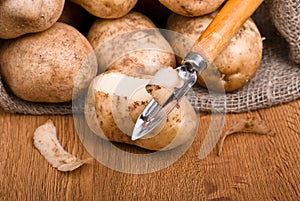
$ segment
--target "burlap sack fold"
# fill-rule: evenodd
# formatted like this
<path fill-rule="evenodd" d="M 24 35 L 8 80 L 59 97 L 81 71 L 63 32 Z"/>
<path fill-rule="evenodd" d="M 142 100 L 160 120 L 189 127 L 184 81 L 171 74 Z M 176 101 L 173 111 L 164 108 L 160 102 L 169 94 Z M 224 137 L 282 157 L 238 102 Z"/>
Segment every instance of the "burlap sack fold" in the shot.
<path fill-rule="evenodd" d="M 277 32 L 281 28 L 273 26 L 271 22 L 278 21 L 277 17 L 268 15 L 274 13 L 274 9 L 280 7 L 272 7 L 273 11 L 267 9 L 264 3 L 253 16 L 254 20 L 257 24 L 261 32 L 262 36 L 266 38 L 264 41 L 264 50 L 263 59 L 259 68 L 254 78 L 242 89 L 231 93 L 226 94 L 225 100 L 227 113 L 238 113 L 261 109 L 289 102 L 300 98 L 300 65 L 294 62 L 289 59 L 289 45 L 295 43 L 281 37 L 286 37 L 281 31 Z M 72 103 L 54 104 L 31 103 L 22 100 L 13 95 L 13 94 L 3 82 L 0 75 L 0 105 L 5 111 L 14 113 L 40 115 L 45 114 L 69 114 L 83 112 L 84 101 L 79 101 L 72 109 Z M 188 93 L 188 97 L 192 104 L 197 110 L 209 112 L 213 109 L 214 97 L 205 89 L 196 85 L 193 89 L 192 93 Z M 300 36 L 299 25 L 296 29 L 298 30 L 297 34 L 292 36 L 299 40 Z M 299 41 L 295 46 L 299 49 Z M 300 1 L 287 1 L 300 3 Z M 295 29 L 295 27 L 291 27 L 288 29 Z M 299 15 L 299 11 L 295 15 Z M 286 20 L 291 18 L 283 18 Z M 285 23 L 280 21 L 280 24 Z"/>

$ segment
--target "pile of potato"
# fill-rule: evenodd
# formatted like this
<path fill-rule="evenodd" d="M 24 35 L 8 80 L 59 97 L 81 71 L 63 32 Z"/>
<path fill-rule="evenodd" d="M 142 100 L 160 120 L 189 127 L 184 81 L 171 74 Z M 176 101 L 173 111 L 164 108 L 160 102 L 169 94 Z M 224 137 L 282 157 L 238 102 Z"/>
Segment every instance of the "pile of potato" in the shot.
<path fill-rule="evenodd" d="M 132 141 L 130 137 L 134 123 L 137 117 L 152 97 L 144 87 L 161 67 L 170 67 L 175 68 L 182 59 L 177 53 L 183 55 L 187 53 L 192 44 L 186 42 L 196 40 L 214 17 L 224 0 L 211 1 L 157 0 L 44 0 L 37 1 L 24 0 L 6 0 L 0 4 L 0 40 L 0 73 L 2 78 L 15 95 L 26 101 L 36 102 L 57 103 L 66 102 L 78 97 L 89 87 L 85 110 L 87 122 L 93 131 L 104 138 L 114 141 L 132 144 L 152 150 L 167 149 L 175 147 L 192 137 L 197 126 L 195 122 L 196 115 L 192 107 L 186 99 L 169 116 L 164 126 L 154 137 Z M 253 77 L 260 63 L 262 55 L 262 40 L 259 32 L 254 22 L 250 18 L 214 62 L 218 72 L 209 69 L 199 76 L 198 84 L 205 86 L 204 80 L 212 80 L 221 79 L 227 93 L 241 88 Z M 179 40 L 175 37 L 164 37 L 156 27 L 171 30 L 184 36 L 189 40 Z"/>

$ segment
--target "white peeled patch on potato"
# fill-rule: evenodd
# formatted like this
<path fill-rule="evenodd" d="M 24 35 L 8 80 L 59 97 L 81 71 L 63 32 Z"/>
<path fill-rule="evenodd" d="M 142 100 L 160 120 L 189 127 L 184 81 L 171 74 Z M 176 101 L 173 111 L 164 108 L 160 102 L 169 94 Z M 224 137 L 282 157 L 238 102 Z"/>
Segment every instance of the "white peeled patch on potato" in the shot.
<path fill-rule="evenodd" d="M 153 77 L 149 83 L 149 84 L 153 84 L 163 86 L 169 88 L 179 88 L 184 84 L 182 79 L 179 77 L 178 72 L 174 69 L 170 67 L 162 67 Z"/>
<path fill-rule="evenodd" d="M 125 135 L 131 136 L 132 131 L 134 124 L 132 119 L 129 113 L 128 104 L 130 105 L 135 102 L 142 101 L 147 101 L 151 99 L 151 96 L 149 95 L 144 87 L 149 80 L 142 78 L 128 76 L 119 72 L 110 72 L 108 71 L 99 75 L 93 80 L 89 88 L 88 92 L 88 96 L 86 100 L 85 111 L 87 122 L 92 131 L 104 138 L 106 138 L 99 124 L 104 124 L 104 126 L 108 124 L 106 121 L 110 115 L 119 130 L 120 129 Z M 100 105 L 97 107 L 96 101 L 101 97 Z M 102 117 L 105 123 L 101 121 L 95 120 Z M 98 109 L 98 115 L 95 114 Z M 113 127 L 109 127 L 113 130 Z M 111 121 L 108 122 L 112 123 Z"/>
<path fill-rule="evenodd" d="M 179 88 L 183 86 L 184 82 L 176 70 L 170 67 L 163 67 L 156 73 L 146 86 L 146 89 L 149 94 L 156 100 L 158 104 L 162 106 L 167 100 L 171 95 L 175 89 L 175 88 Z"/>
<path fill-rule="evenodd" d="M 92 158 L 81 160 L 72 155 L 63 149 L 63 148 L 59 142 L 56 135 L 56 128 L 51 120 L 48 120 L 47 122 L 37 128 L 34 133 L 34 145 L 51 165 L 55 168 L 56 168 L 60 171 L 73 171 L 92 159 Z"/>
<path fill-rule="evenodd" d="M 147 91 L 160 106 L 163 106 L 163 110 L 167 115 L 172 109 L 176 110 L 177 109 L 173 107 L 179 106 L 179 103 L 176 97 L 176 95 L 174 96 L 174 91 L 179 88 L 180 88 L 184 85 L 184 81 L 183 80 L 179 75 L 177 70 L 173 68 L 169 67 L 163 67 L 156 73 L 150 81 L 145 87 Z M 170 101 L 169 97 L 175 97 L 172 99 L 174 100 Z"/>

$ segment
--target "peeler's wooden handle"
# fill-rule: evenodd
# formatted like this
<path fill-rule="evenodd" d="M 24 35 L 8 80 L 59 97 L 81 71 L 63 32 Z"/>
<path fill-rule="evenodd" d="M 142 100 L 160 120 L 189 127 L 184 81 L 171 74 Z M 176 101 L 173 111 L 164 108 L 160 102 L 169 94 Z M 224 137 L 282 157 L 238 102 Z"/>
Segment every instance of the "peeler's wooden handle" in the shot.
<path fill-rule="evenodd" d="M 200 48 L 201 52 L 204 52 L 206 57 L 212 62 L 237 32 L 244 23 L 253 13 L 259 6 L 264 0 L 228 0 L 226 3 L 205 31 L 199 38 L 196 42 L 192 50 L 192 51 Z"/>

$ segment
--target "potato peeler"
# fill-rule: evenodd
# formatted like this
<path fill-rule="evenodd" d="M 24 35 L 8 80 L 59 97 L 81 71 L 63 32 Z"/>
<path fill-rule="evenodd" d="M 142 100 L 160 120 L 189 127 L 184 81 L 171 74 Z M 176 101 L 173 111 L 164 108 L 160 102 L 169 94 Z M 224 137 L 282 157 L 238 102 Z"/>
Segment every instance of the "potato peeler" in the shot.
<path fill-rule="evenodd" d="M 165 100 L 163 104 L 158 104 L 156 100 L 152 99 L 139 116 L 135 124 L 132 135 L 132 140 L 136 140 L 145 136 L 153 130 L 165 120 L 167 116 L 178 103 L 181 99 L 190 89 L 196 82 L 198 75 L 209 66 L 231 39 L 238 31 L 244 23 L 253 13 L 264 0 L 228 0 L 201 36 L 200 36 L 184 59 L 181 66 L 177 67 L 176 70 L 179 76 L 182 80 L 184 84 L 178 88 L 175 88 L 169 97 Z"/>

